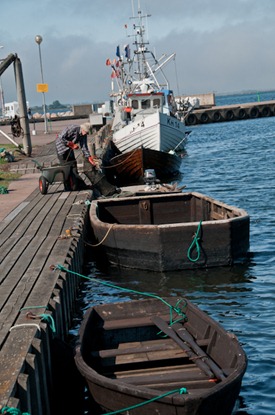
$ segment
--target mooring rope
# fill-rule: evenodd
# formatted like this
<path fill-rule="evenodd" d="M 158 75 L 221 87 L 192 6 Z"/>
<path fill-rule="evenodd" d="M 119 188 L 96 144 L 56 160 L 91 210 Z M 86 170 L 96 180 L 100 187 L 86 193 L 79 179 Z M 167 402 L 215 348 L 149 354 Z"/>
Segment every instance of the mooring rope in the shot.
<path fill-rule="evenodd" d="M 132 293 L 149 297 L 157 299 L 164 303 L 169 308 L 170 314 L 170 324 L 173 324 L 173 318 L 172 313 L 173 311 L 182 317 L 178 321 L 183 320 L 187 321 L 187 317 L 184 311 L 186 308 L 186 301 L 180 308 L 180 303 L 184 300 L 180 299 L 175 306 L 169 304 L 166 300 L 159 296 L 155 294 L 146 292 L 142 292 L 135 290 L 118 286 L 114 284 L 98 279 L 93 277 L 89 277 L 68 269 L 62 265 L 60 264 L 55 266 L 53 265 L 50 267 L 53 272 L 57 269 L 80 277 L 106 286 L 120 290 L 126 292 Z"/>
<path fill-rule="evenodd" d="M 97 247 L 99 246 L 105 241 L 113 227 L 114 227 L 115 223 L 113 223 L 109 228 L 102 240 L 96 244 L 91 244 L 85 241 L 83 242 L 87 245 L 91 247 Z"/>
<path fill-rule="evenodd" d="M 186 388 L 182 387 L 171 391 L 169 391 L 163 394 L 145 401 L 138 404 L 134 405 L 111 412 L 106 413 L 105 415 L 113 415 L 121 413 L 125 411 L 129 411 L 148 404 L 152 402 L 156 401 L 172 394 L 177 393 L 182 394 L 186 394 L 188 393 Z"/>
<path fill-rule="evenodd" d="M 199 260 L 200 256 L 200 237 L 201 227 L 202 221 L 200 221 L 196 232 L 194 236 L 191 244 L 188 250 L 187 255 L 188 259 L 192 262 L 196 262 Z M 194 249 L 195 250 L 197 251 L 197 256 L 194 258 L 190 257 Z"/>
<path fill-rule="evenodd" d="M 40 314 L 35 314 L 31 312 L 27 312 L 26 317 L 29 319 L 39 319 L 49 324 L 49 326 L 54 334 L 56 331 L 55 322 L 51 314 L 44 313 Z M 21 311 L 37 308 L 37 309 L 41 308 L 45 309 L 48 307 L 46 306 L 27 306 L 29 307 L 24 307 L 19 310 Z"/>

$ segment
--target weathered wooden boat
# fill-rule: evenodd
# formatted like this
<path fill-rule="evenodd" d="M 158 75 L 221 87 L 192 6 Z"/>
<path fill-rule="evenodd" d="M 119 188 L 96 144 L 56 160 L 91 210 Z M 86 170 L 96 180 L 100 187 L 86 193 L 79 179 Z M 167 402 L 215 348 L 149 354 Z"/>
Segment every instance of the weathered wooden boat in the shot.
<path fill-rule="evenodd" d="M 148 170 L 154 170 L 155 172 L 156 178 L 162 182 L 168 182 L 180 177 L 180 168 L 182 160 L 181 156 L 174 154 L 170 154 L 166 152 L 158 151 L 143 147 L 139 147 L 132 151 L 120 154 L 114 157 L 109 161 L 113 168 L 108 167 L 108 178 L 110 174 L 115 177 L 115 181 L 118 186 L 126 186 L 144 183 L 145 171 Z"/>
<path fill-rule="evenodd" d="M 94 306 L 87 311 L 81 326 L 79 343 L 76 348 L 75 360 L 78 369 L 85 378 L 91 395 L 102 411 L 120 411 L 117 413 L 128 413 L 126 408 L 131 408 L 130 414 L 156 415 L 209 415 L 218 414 L 227 415 L 231 414 L 241 389 L 241 382 L 247 366 L 247 358 L 235 335 L 224 330 L 221 326 L 188 300 L 182 298 L 181 303 L 174 298 L 139 300 Z"/>
<path fill-rule="evenodd" d="M 166 271 L 190 269 L 200 267 L 226 266 L 246 259 L 249 246 L 249 216 L 244 210 L 225 204 L 202 194 L 196 192 L 184 193 L 167 193 L 152 195 L 148 193 L 143 196 L 139 195 L 128 198 L 122 198 L 98 200 L 93 201 L 90 207 L 90 221 L 93 232 L 94 241 L 97 246 L 97 257 L 105 259 L 111 264 L 122 267 L 155 271 Z"/>

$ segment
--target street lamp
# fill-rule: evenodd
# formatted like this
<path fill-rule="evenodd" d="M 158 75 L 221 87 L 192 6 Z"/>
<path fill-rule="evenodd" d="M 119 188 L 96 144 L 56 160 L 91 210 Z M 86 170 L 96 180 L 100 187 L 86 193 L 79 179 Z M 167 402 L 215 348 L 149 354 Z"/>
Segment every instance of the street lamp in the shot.
<path fill-rule="evenodd" d="M 43 70 L 42 65 L 41 50 L 40 45 L 43 39 L 42 36 L 38 35 L 36 35 L 35 38 L 35 42 L 38 44 L 39 50 L 40 68 L 41 72 L 42 84 L 44 84 Z M 46 111 L 45 94 L 46 93 L 42 92 L 43 100 L 43 108 L 44 116 L 45 134 L 49 133 L 48 132 L 48 125 Z"/>
<path fill-rule="evenodd" d="M 0 76 L 0 95 L 1 111 L 1 115 L 4 116 L 5 114 L 5 109 L 4 98 L 4 94 L 2 82 L 1 75 Z M 0 45 L 0 49 L 1 49 L 5 46 Z M 1 59 L 0 62 L 2 61 Z"/>

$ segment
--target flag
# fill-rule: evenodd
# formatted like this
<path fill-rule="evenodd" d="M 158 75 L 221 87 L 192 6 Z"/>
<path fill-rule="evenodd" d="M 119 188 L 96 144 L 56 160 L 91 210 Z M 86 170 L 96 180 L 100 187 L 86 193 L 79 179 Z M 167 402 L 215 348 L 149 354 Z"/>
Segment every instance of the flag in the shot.
<path fill-rule="evenodd" d="M 116 56 L 120 58 L 120 48 L 118 45 L 116 51 Z"/>
<path fill-rule="evenodd" d="M 109 58 L 106 60 L 106 66 L 112 65 L 111 64 L 111 62 Z"/>
<path fill-rule="evenodd" d="M 128 60 L 130 57 L 130 49 L 129 44 L 127 46 L 126 44 L 124 48 L 125 54 L 125 56 Z"/>
<path fill-rule="evenodd" d="M 117 77 L 116 72 L 114 69 L 111 74 L 111 78 L 116 78 Z"/>

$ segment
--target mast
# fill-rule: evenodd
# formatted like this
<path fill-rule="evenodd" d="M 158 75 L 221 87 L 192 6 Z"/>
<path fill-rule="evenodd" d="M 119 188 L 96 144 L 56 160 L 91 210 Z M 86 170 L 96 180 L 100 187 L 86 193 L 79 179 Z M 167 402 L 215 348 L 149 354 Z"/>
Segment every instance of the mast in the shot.
<path fill-rule="evenodd" d="M 111 96 L 120 96 L 123 102 L 129 93 L 141 92 L 141 90 L 150 91 L 159 91 L 164 88 L 169 89 L 169 84 L 162 69 L 175 55 L 175 53 L 169 56 L 163 54 L 158 61 L 153 52 L 148 48 L 149 41 L 146 35 L 146 29 L 144 23 L 152 14 L 142 13 L 140 5 L 140 0 L 137 0 L 137 13 L 135 9 L 136 0 L 132 0 L 132 15 L 129 19 L 134 21 L 132 27 L 132 33 L 125 36 L 132 38 L 133 51 L 131 55 L 129 44 L 123 47 L 125 54 L 117 53 L 118 60 L 115 59 L 111 66 L 113 70 L 112 85 L 112 92 Z M 160 72 L 164 81 L 161 85 L 156 76 Z M 118 92 L 114 93 L 114 81 L 116 81 Z M 116 48 L 120 50 L 120 46 Z M 127 30 L 127 25 L 124 26 Z M 128 48 L 127 53 L 125 48 Z"/>

